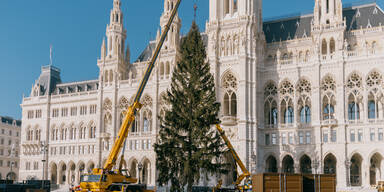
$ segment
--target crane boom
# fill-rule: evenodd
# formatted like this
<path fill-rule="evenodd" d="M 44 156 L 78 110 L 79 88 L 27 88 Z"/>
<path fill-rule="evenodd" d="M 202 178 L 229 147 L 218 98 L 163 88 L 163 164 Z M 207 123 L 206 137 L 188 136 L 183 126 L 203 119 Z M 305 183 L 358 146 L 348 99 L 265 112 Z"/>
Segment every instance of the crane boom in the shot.
<path fill-rule="evenodd" d="M 133 104 L 128 109 L 127 113 L 121 126 L 117 137 L 114 143 L 107 160 L 103 168 L 106 170 L 111 170 L 116 165 L 116 161 L 118 157 L 119 152 L 120 152 L 124 142 L 126 140 L 129 131 L 135 119 L 135 112 L 141 108 L 141 104 L 139 102 L 150 76 L 163 44 L 169 31 L 171 25 L 177 13 L 178 8 L 182 0 L 178 0 L 172 12 L 169 20 L 163 31 L 160 39 L 153 54 L 152 58 L 149 63 L 143 78 L 137 91 Z"/>
<path fill-rule="evenodd" d="M 236 162 L 242 171 L 243 173 L 240 175 L 239 176 L 234 184 L 236 185 L 234 186 L 239 186 L 240 183 L 246 178 L 250 176 L 250 173 L 241 160 L 231 143 L 227 136 L 226 137 L 225 132 L 218 123 L 217 125 L 216 123 L 216 128 L 218 131 L 220 135 L 225 142 L 233 157 Z"/>

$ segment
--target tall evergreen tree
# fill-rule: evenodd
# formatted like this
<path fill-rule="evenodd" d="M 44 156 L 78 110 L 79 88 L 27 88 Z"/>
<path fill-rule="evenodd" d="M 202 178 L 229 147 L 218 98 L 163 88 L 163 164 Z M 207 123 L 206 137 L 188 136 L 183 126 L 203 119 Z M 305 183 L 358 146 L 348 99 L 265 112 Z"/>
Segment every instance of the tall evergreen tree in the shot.
<path fill-rule="evenodd" d="M 197 25 L 194 21 L 190 30 L 187 36 L 182 40 L 181 47 L 181 58 L 174 70 L 170 89 L 167 91 L 167 95 L 164 99 L 170 106 L 164 117 L 160 117 L 161 123 L 158 140 L 154 146 L 157 155 L 156 164 L 159 174 L 157 180 L 161 186 L 171 183 L 171 192 L 182 191 L 186 185 L 188 192 L 192 192 L 192 185 L 198 181 L 203 173 L 208 177 L 212 174 L 217 173 L 225 173 L 226 164 L 221 161 L 225 152 L 225 146 L 220 136 L 212 126 L 219 123 L 218 116 L 220 105 L 216 100 L 216 96 L 213 76 L 210 72 L 210 67 L 207 61 L 205 47 Z"/>

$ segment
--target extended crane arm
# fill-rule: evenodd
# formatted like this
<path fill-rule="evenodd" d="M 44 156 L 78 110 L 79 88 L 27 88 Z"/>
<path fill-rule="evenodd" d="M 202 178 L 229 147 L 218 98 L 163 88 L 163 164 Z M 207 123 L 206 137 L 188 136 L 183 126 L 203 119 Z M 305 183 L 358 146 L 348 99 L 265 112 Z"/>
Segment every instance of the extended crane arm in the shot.
<path fill-rule="evenodd" d="M 128 133 L 135 119 L 135 112 L 141 108 L 141 104 L 139 102 L 142 95 L 145 87 L 148 82 L 150 76 L 160 51 L 165 40 L 171 25 L 177 13 L 178 8 L 182 0 L 178 0 L 173 10 L 171 15 L 158 43 L 154 53 L 153 54 L 152 58 L 149 63 L 146 71 L 138 89 L 135 96 L 134 103 L 129 108 L 120 129 L 118 136 L 115 141 L 109 155 L 107 160 L 103 168 L 106 170 L 111 170 L 116 165 L 116 161 L 118 157 L 119 152 L 120 152 L 125 140 L 126 140 Z"/>
<path fill-rule="evenodd" d="M 238 186 L 245 178 L 250 176 L 250 173 L 245 166 L 241 160 L 237 153 L 234 149 L 231 143 L 228 138 L 225 134 L 225 132 L 218 123 L 217 125 L 216 123 L 216 128 L 221 136 L 222 138 L 225 142 L 233 157 L 236 162 L 241 169 L 243 173 L 240 175 L 234 184 L 236 185 L 234 186 Z"/>

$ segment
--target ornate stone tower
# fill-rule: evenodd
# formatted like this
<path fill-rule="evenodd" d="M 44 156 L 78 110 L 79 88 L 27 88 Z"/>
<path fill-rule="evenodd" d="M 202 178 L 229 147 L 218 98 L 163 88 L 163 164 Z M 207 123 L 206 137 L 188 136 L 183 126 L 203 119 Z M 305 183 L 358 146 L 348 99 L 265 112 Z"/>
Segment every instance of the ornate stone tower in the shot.
<path fill-rule="evenodd" d="M 180 36 L 181 21 L 178 15 L 176 15 L 170 29 L 168 33 L 168 36 L 165 42 L 163 48 L 164 46 L 163 50 L 174 49 L 178 49 Z M 164 0 L 164 11 L 160 19 L 161 32 L 162 31 L 163 31 L 168 21 L 170 16 L 173 9 L 176 4 L 177 0 Z"/>
<path fill-rule="evenodd" d="M 211 70 L 215 77 L 216 84 L 217 98 L 222 104 L 221 117 L 223 127 L 228 133 L 234 135 L 231 139 L 237 151 L 249 170 L 255 170 L 256 156 L 256 145 L 257 115 L 255 98 L 257 97 L 257 82 L 260 64 L 262 63 L 263 53 L 265 45 L 265 40 L 262 28 L 262 0 L 210 0 L 210 8 L 209 21 L 206 27 L 206 32 L 208 36 L 208 58 L 211 65 Z"/>
<path fill-rule="evenodd" d="M 312 24 L 313 41 L 317 45 L 313 53 L 320 55 L 320 60 L 327 60 L 335 58 L 335 56 L 341 56 L 342 54 L 341 50 L 343 50 L 344 40 L 345 20 L 343 20 L 343 9 L 341 0 L 315 0 L 314 17 Z"/>
<path fill-rule="evenodd" d="M 124 55 L 126 35 L 126 31 L 123 24 L 123 14 L 121 8 L 121 4 L 120 0 L 113 0 L 113 8 L 110 14 L 110 24 L 108 24 L 106 29 L 106 33 L 107 41 L 103 40 L 103 43 L 101 49 L 101 56 L 98 62 L 98 65 L 100 69 L 100 75 L 104 83 L 111 84 L 118 80 L 125 80 L 127 71 L 127 66 L 129 62 L 130 53 L 128 47 L 125 55 Z"/>
<path fill-rule="evenodd" d="M 158 76 L 160 81 L 164 79 L 169 79 L 173 67 L 177 61 L 177 56 L 179 51 L 180 41 L 180 35 L 181 21 L 177 13 L 174 19 L 167 36 L 161 51 L 160 56 L 157 62 L 158 64 Z M 164 0 L 164 10 L 160 20 L 161 31 L 164 31 L 166 25 L 177 2 L 177 0 Z M 158 30 L 156 41 L 159 41 L 161 33 Z"/>

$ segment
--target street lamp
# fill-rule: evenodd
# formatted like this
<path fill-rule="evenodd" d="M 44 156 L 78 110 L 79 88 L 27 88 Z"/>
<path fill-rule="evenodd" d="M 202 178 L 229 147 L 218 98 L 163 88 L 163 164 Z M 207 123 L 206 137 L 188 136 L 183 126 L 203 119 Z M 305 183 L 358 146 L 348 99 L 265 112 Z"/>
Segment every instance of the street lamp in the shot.
<path fill-rule="evenodd" d="M 45 166 L 46 158 L 46 154 L 48 151 L 48 146 L 44 141 L 40 141 L 40 145 L 41 153 L 43 156 L 42 161 L 41 159 L 43 167 L 42 172 L 43 170 L 42 175 L 42 189 L 44 189 L 45 172 Z"/>
<path fill-rule="evenodd" d="M 139 184 L 141 184 L 141 170 L 143 169 L 143 165 L 140 163 L 138 164 L 139 174 Z"/>

